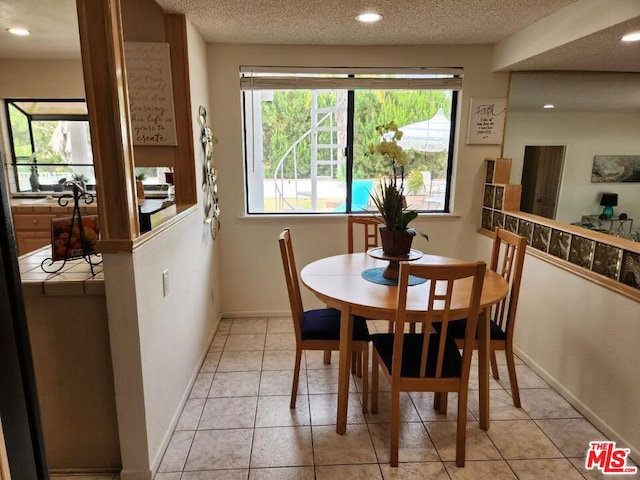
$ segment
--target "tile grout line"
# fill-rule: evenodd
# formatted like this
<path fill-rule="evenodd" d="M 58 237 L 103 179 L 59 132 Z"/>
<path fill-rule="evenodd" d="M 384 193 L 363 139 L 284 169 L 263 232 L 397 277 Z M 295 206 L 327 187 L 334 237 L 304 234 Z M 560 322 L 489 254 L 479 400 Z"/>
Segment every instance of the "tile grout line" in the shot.
<path fill-rule="evenodd" d="M 542 428 L 537 422 L 551 420 L 584 420 L 591 424 L 577 411 L 578 417 L 562 417 L 534 418 L 525 408 L 521 408 L 527 418 L 522 418 L 498 420 L 493 420 L 496 422 L 514 421 L 519 422 L 530 421 L 539 429 L 553 446 L 561 453 L 562 457 L 548 457 L 549 460 L 556 460 L 563 459 L 569 462 L 575 471 L 582 477 L 587 478 L 569 458 L 581 458 L 579 457 L 568 457 Z M 233 323 L 231 323 L 224 342 L 220 356 L 214 370 L 212 380 L 210 385 L 201 411 L 196 424 L 196 429 L 190 443 L 181 472 L 159 472 L 155 473 L 179 473 L 180 478 L 184 478 L 186 463 L 194 444 L 195 436 L 199 430 L 200 425 L 215 379 L 219 373 L 218 369 L 228 341 Z M 266 337 L 268 333 L 268 319 L 267 322 L 267 329 L 265 333 L 265 341 L 263 346 L 258 384 L 258 390 L 252 430 L 251 447 L 249 454 L 249 466 L 247 470 L 247 480 L 251 477 L 252 466 L 251 465 L 251 460 L 255 443 L 255 436 L 257 427 L 257 417 L 260 394 L 265 364 L 266 344 Z M 313 479 L 317 480 L 318 476 L 313 435 L 314 425 L 311 416 L 311 394 L 309 388 L 309 378 L 306 374 L 309 370 L 306 352 L 303 351 L 304 361 L 307 390 L 307 400 L 306 404 L 309 411 L 309 428 L 311 436 L 311 444 L 313 468 Z M 421 416 L 415 399 L 409 394 L 410 403 L 418 415 L 419 421 L 414 423 L 421 423 L 423 427 L 427 431 L 427 435 L 433 445 L 439 459 L 438 463 L 443 467 L 449 478 L 453 478 L 444 465 L 445 463 L 435 443 L 431 434 L 424 424 L 430 420 L 423 420 Z M 524 460 L 527 461 L 545 460 L 541 457 L 517 459 L 506 459 L 503 454 L 497 447 L 490 435 L 485 431 L 491 445 L 498 451 L 500 457 L 516 478 L 519 478 L 511 464 L 510 461 Z M 367 429 L 381 477 L 384 478 L 382 467 L 383 463 L 380 462 L 380 458 L 376 449 L 371 428 L 375 422 L 370 422 L 363 413 L 365 426 L 366 424 Z M 361 389 L 358 388 L 358 380 L 354 374 L 350 374 L 350 381 L 353 381 L 356 394 L 361 401 L 360 406 L 362 406 L 363 399 Z M 511 399 L 510 391 L 502 383 L 498 382 L 500 388 L 490 389 L 497 392 L 501 390 L 506 392 L 507 396 Z M 547 390 L 556 391 L 548 385 L 547 387 L 519 388 L 522 390 Z M 307 466 L 298 466 L 291 465 L 287 466 L 273 467 L 274 468 L 302 468 Z M 405 463 L 432 463 L 428 461 L 421 461 L 419 462 L 402 462 Z M 471 415 L 474 419 L 474 423 L 479 423 L 472 411 Z M 206 430 L 227 430 L 211 428 Z M 354 466 L 363 464 L 344 464 Z M 173 436 L 179 430 L 174 429 Z M 298 427 L 303 425 L 292 425 L 292 427 Z M 286 395 L 274 395 L 279 397 L 283 397 Z M 163 460 L 166 455 L 167 451 L 165 450 Z M 271 427 L 278 428 L 278 424 Z M 185 412 L 183 408 L 181 415 Z M 479 460 L 487 462 L 490 460 Z M 410 422 L 400 422 L 404 424 Z M 234 335 L 243 335 L 242 334 L 232 334 Z M 226 469 L 217 469 L 221 471 Z"/>

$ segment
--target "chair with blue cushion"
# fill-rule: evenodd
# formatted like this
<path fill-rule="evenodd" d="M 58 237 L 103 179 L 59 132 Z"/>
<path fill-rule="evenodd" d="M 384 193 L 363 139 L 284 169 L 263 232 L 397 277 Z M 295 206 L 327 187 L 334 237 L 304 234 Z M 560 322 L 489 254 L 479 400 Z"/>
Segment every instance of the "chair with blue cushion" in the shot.
<path fill-rule="evenodd" d="M 456 451 L 456 466 L 464 467 L 468 384 L 472 353 L 478 317 L 481 293 L 486 267 L 485 262 L 446 265 L 435 265 L 401 262 L 400 266 L 395 333 L 383 333 L 370 335 L 373 346 L 372 394 L 371 412 L 375 414 L 378 410 L 378 395 L 379 369 L 383 372 L 391 388 L 391 405 L 390 466 L 398 466 L 400 392 L 433 392 L 437 396 L 456 391 L 458 396 Z M 470 291 L 468 305 L 455 305 L 456 309 L 465 309 L 468 313 L 466 331 L 461 353 L 454 339 L 447 335 L 452 309 L 451 301 L 454 284 L 462 281 L 467 283 L 456 287 Z M 412 298 L 411 304 L 423 306 L 419 314 L 407 315 L 407 298 L 410 294 L 409 275 L 414 275 L 429 280 L 428 289 L 422 297 Z M 421 323 L 423 333 L 405 333 L 405 325 L 407 323 Z M 432 328 L 435 322 L 441 324 L 437 332 Z"/>
<path fill-rule="evenodd" d="M 526 238 L 515 234 L 503 229 L 496 228 L 490 266 L 490 269 L 500 274 L 510 285 L 509 292 L 505 299 L 496 305 L 490 315 L 490 359 L 494 378 L 499 379 L 495 350 L 504 350 L 505 354 L 509 376 L 513 402 L 515 407 L 521 408 L 515 365 L 515 359 L 513 349 L 513 339 L 517 306 L 527 242 Z M 462 342 L 465 329 L 465 319 L 452 323 L 449 329 L 449 335 L 456 339 L 459 346 Z M 476 340 L 473 348 L 478 348 Z"/>
<path fill-rule="evenodd" d="M 370 215 L 349 215 L 347 227 L 348 237 L 348 246 L 347 253 L 353 253 L 357 251 L 361 251 L 365 252 L 371 248 L 380 246 L 379 235 L 379 228 L 381 224 L 377 217 Z M 358 377 L 362 377 L 362 355 L 357 355 L 354 351 L 352 361 L 352 373 L 357 373 Z M 355 248 L 355 237 L 362 236 L 363 242 L 363 249 Z M 331 363 L 331 351 L 325 351 L 324 360 L 325 365 Z M 356 231 L 357 226 L 361 226 L 361 233 Z M 392 324 L 390 323 L 390 330 Z"/>
<path fill-rule="evenodd" d="M 301 296 L 290 231 L 289 229 L 284 229 L 279 236 L 279 242 L 296 338 L 296 355 L 290 405 L 291 409 L 295 408 L 296 402 L 298 381 L 302 354 L 302 350 L 339 351 L 341 311 L 331 308 L 326 308 L 304 311 Z M 353 328 L 352 347 L 353 351 L 362 354 L 364 365 L 368 364 L 369 331 L 364 318 L 356 316 L 353 320 Z M 363 411 L 367 412 L 368 400 L 368 369 L 364 368 L 363 373 L 363 385 L 362 389 Z"/>

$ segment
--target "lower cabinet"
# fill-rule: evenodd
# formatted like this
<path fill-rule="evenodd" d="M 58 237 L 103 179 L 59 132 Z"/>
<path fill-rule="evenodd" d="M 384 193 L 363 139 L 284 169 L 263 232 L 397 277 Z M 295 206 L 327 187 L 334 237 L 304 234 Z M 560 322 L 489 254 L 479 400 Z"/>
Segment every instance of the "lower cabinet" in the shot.
<path fill-rule="evenodd" d="M 30 252 L 47 245 L 51 244 L 51 223 L 52 219 L 64 217 L 71 217 L 72 213 L 71 207 L 61 207 L 57 206 L 47 207 L 42 206 L 34 207 L 23 204 L 21 205 L 12 207 L 13 218 L 18 255 L 23 255 Z M 97 214 L 97 206 L 82 207 L 82 215 L 93 215 Z"/>
<path fill-rule="evenodd" d="M 18 254 L 22 255 L 29 252 L 51 243 L 51 220 L 59 216 L 55 214 L 32 214 L 14 213 L 13 217 Z"/>
<path fill-rule="evenodd" d="M 112 364 L 111 358 L 105 295 L 44 295 L 25 295 L 25 303 L 47 459 L 50 470 L 56 473 L 118 472 L 121 464 Z"/>

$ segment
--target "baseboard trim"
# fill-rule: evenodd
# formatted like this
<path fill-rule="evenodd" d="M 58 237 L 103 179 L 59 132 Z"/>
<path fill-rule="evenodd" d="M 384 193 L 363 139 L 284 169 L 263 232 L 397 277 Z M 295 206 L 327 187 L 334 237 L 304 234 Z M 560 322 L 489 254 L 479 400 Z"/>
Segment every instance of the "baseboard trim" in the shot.
<path fill-rule="evenodd" d="M 164 453 L 168 446 L 190 393 L 199 372 L 206 357 L 216 331 L 224 315 L 220 313 L 214 322 L 212 329 L 208 336 L 205 349 L 201 352 L 199 360 L 194 371 L 191 376 L 186 389 L 175 411 L 169 426 L 164 436 L 160 446 L 151 464 L 151 473 L 155 476 L 162 460 Z M 121 480 L 138 480 L 138 477 L 124 478 L 121 473 Z M 140 480 L 148 480 L 145 478 L 140 478 Z M 149 480 L 153 477 L 149 477 Z"/>
<path fill-rule="evenodd" d="M 122 470 L 119 476 L 120 480 L 153 480 L 153 475 L 152 471 L 148 470 Z"/>
<path fill-rule="evenodd" d="M 274 310 L 272 311 L 238 311 L 222 312 L 222 318 L 249 318 L 253 317 L 257 318 L 272 317 L 291 317 L 291 310 Z"/>
<path fill-rule="evenodd" d="M 629 448 L 631 451 L 629 456 L 636 464 L 640 459 L 640 450 L 627 441 L 605 422 L 605 421 L 561 384 L 548 372 L 518 347 L 514 347 L 515 353 L 521 360 L 544 380 L 589 421 L 609 438 L 615 441 L 617 445 L 622 448 Z M 585 456 L 588 446 L 589 445 L 585 445 Z"/>

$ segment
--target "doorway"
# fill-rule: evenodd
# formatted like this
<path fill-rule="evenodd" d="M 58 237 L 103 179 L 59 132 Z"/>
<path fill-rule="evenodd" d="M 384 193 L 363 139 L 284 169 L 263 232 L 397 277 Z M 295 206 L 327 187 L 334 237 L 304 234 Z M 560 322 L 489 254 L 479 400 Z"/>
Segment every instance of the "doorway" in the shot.
<path fill-rule="evenodd" d="M 523 168 L 521 182 L 522 186 L 521 211 L 537 215 L 551 219 L 555 219 L 566 146 L 533 146 L 525 145 Z"/>

